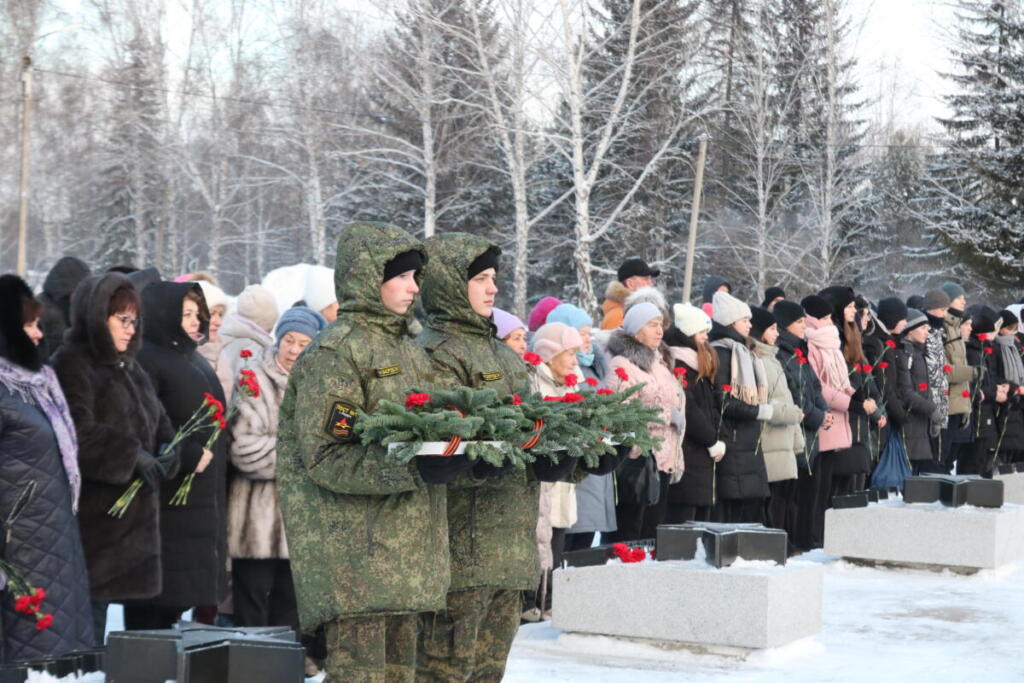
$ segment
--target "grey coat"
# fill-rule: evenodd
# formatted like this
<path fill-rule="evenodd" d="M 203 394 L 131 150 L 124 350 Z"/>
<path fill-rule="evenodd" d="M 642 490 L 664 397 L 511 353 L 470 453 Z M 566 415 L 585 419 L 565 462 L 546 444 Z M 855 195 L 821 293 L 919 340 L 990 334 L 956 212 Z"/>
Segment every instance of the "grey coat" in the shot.
<path fill-rule="evenodd" d="M 577 522 L 568 530 L 568 533 L 609 532 L 617 530 L 614 499 L 614 475 L 611 473 L 602 475 L 588 475 L 576 485 Z M 595 342 L 592 347 L 596 356 L 592 366 L 580 366 L 585 378 L 592 378 L 602 382 L 610 366 L 610 358 L 604 348 Z"/>

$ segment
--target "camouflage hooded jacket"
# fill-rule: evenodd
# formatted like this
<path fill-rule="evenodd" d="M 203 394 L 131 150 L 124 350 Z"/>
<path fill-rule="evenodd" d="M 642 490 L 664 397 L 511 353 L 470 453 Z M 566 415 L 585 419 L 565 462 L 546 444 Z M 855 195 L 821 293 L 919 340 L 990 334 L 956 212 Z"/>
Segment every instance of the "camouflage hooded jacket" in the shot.
<path fill-rule="evenodd" d="M 405 332 L 411 315 L 399 316 L 387 311 L 379 298 L 385 263 L 400 253 L 415 249 L 424 253 L 422 245 L 395 227 L 358 224 L 347 227 L 339 240 L 334 279 L 339 303 L 339 318 L 305 349 L 291 372 L 281 407 L 277 445 L 279 494 L 289 548 L 301 624 L 308 633 L 324 622 L 348 616 L 426 612 L 443 608 L 450 578 L 444 487 L 424 485 L 413 464 L 399 465 L 386 461 L 383 447 L 361 445 L 351 430 L 359 408 L 371 413 L 382 398 L 400 403 L 413 387 L 429 390 L 432 378 L 429 359 Z"/>
<path fill-rule="evenodd" d="M 492 320 L 473 312 L 469 302 L 467 288 L 469 265 L 481 254 L 495 246 L 485 239 L 461 233 L 446 233 L 429 239 L 425 243 L 430 259 L 423 282 L 423 304 L 428 316 L 426 326 L 418 341 L 430 354 L 440 377 L 464 386 L 495 389 L 500 396 L 530 391 L 525 364 L 512 350 L 495 338 Z M 449 538 L 451 553 L 452 591 L 484 587 L 493 587 L 524 590 L 535 589 L 540 575 L 539 562 L 534 538 L 539 508 L 539 488 L 521 469 L 479 483 L 466 478 L 448 489 Z"/>

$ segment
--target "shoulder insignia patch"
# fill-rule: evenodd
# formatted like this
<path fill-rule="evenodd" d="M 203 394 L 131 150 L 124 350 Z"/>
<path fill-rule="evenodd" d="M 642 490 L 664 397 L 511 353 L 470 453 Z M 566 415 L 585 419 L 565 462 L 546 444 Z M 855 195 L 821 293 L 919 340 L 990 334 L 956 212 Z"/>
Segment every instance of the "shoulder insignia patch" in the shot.
<path fill-rule="evenodd" d="M 491 372 L 481 372 L 481 377 L 485 382 L 489 382 L 496 381 L 502 379 L 503 375 L 501 371 L 493 371 Z"/>
<path fill-rule="evenodd" d="M 374 369 L 374 372 L 378 378 L 384 378 L 393 376 L 401 373 L 401 369 L 399 365 L 394 365 Z"/>
<path fill-rule="evenodd" d="M 331 439 L 341 442 L 353 440 L 353 428 L 358 412 L 357 408 L 343 401 L 333 401 L 329 406 L 323 432 Z"/>

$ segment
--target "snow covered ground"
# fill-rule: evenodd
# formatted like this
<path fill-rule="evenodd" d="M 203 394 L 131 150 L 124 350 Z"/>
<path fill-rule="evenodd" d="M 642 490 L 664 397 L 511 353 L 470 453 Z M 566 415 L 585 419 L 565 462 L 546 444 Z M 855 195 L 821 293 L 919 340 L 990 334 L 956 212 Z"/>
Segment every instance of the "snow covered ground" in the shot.
<path fill-rule="evenodd" d="M 982 680 L 997 682 L 1024 681 L 1024 562 L 969 576 L 913 570 L 875 569 L 854 565 L 816 551 L 800 558 L 825 564 L 823 629 L 817 636 L 743 657 L 704 654 L 603 637 L 560 633 L 547 622 L 522 627 L 514 644 L 505 681 L 667 682 L 782 681 L 789 683 L 825 683 L 831 681 L 895 681 L 964 682 Z"/>
<path fill-rule="evenodd" d="M 705 654 L 606 637 L 564 634 L 553 629 L 548 622 L 522 627 L 514 644 L 505 682 L 586 682 L 590 683 L 686 681 L 690 683 L 743 682 L 827 683 L 840 681 L 962 683 L 985 680 L 994 683 L 1024 681 L 1024 560 L 994 571 L 985 570 L 971 576 L 911 570 L 875 569 L 854 565 L 816 551 L 799 559 L 825 564 L 823 631 L 816 636 L 775 649 L 740 655 Z M 53 682 L 54 678 L 36 674 L 30 683 Z M 119 627 L 120 613 L 111 613 L 112 626 Z M 102 674 L 85 680 L 102 683 Z"/>

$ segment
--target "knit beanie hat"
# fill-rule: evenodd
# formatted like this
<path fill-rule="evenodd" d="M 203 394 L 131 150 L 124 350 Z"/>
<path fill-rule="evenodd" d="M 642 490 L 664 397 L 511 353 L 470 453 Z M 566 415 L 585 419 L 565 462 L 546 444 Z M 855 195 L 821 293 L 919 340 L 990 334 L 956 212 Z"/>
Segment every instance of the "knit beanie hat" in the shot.
<path fill-rule="evenodd" d="M 1011 326 L 1017 327 L 1020 321 L 1017 315 L 1012 311 L 1008 309 L 1004 309 L 998 313 L 1001 318 L 1000 328 Z"/>
<path fill-rule="evenodd" d="M 467 281 L 488 268 L 494 268 L 497 272 L 499 265 L 500 250 L 496 247 L 491 246 L 470 263 L 468 270 Z"/>
<path fill-rule="evenodd" d="M 760 339 L 765 331 L 770 327 L 777 324 L 774 315 L 765 309 L 760 307 L 755 306 L 751 308 L 752 314 L 751 321 L 752 319 L 751 335 Z"/>
<path fill-rule="evenodd" d="M 337 301 L 333 269 L 318 265 L 314 265 L 307 270 L 304 290 L 302 298 L 309 307 L 316 311 L 323 310 Z"/>
<path fill-rule="evenodd" d="M 406 272 L 411 270 L 418 271 L 422 270 L 424 263 L 423 254 L 418 250 L 414 249 L 400 253 L 385 264 L 382 282 L 386 282 L 391 279 Z"/>
<path fill-rule="evenodd" d="M 781 330 L 784 330 L 798 320 L 805 317 L 805 311 L 801 305 L 793 301 L 785 300 L 777 303 L 773 310 L 775 320 Z"/>
<path fill-rule="evenodd" d="M 579 331 L 563 323 L 554 322 L 545 324 L 537 330 L 532 339 L 532 347 L 534 352 L 538 354 L 543 362 L 547 362 L 559 354 L 567 350 L 582 347 L 583 341 Z"/>
<path fill-rule="evenodd" d="M 302 306 L 296 306 L 286 310 L 279 319 L 275 331 L 275 344 L 279 345 L 283 337 L 290 331 L 301 333 L 313 339 L 328 325 L 327 321 L 320 313 L 310 307 Z"/>
<path fill-rule="evenodd" d="M 662 313 L 657 306 L 649 302 L 642 302 L 630 308 L 625 314 L 622 326 L 627 333 L 632 336 L 636 334 L 652 319 L 661 317 Z"/>
<path fill-rule="evenodd" d="M 989 334 L 994 334 L 999 328 L 1000 318 L 999 314 L 993 309 L 988 306 L 982 305 L 970 307 L 972 323 L 972 335 Z"/>
<path fill-rule="evenodd" d="M 205 280 L 196 281 L 202 290 L 207 306 L 210 311 L 219 306 L 223 308 L 226 314 L 229 307 L 229 300 L 226 294 L 217 286 Z"/>
<path fill-rule="evenodd" d="M 832 307 L 828 301 L 821 296 L 812 294 L 806 297 L 801 301 L 801 305 L 808 315 L 814 318 L 822 318 L 826 316 L 831 316 L 832 312 Z"/>
<path fill-rule="evenodd" d="M 516 316 L 501 309 L 496 308 L 492 308 L 493 320 L 496 330 L 496 335 L 498 339 L 505 339 L 517 329 L 526 329 L 526 325 Z"/>
<path fill-rule="evenodd" d="M 278 309 L 276 301 L 270 291 L 257 283 L 246 287 L 238 297 L 236 303 L 237 314 L 253 322 L 268 333 L 273 329 L 278 316 Z"/>
<path fill-rule="evenodd" d="M 831 286 L 819 292 L 819 296 L 829 303 L 834 321 L 838 324 L 844 320 L 844 309 L 851 303 L 856 302 L 856 296 L 852 287 L 844 286 Z"/>
<path fill-rule="evenodd" d="M 940 289 L 948 296 L 951 301 L 960 296 L 966 296 L 966 292 L 962 286 L 956 283 L 949 281 L 940 285 Z"/>
<path fill-rule="evenodd" d="M 537 330 L 547 322 L 547 317 L 553 309 L 562 304 L 560 300 L 553 297 L 547 296 L 538 301 L 528 315 L 528 327 L 529 331 L 533 332 Z"/>
<path fill-rule="evenodd" d="M 689 337 L 692 337 L 701 332 L 709 332 L 712 327 L 712 320 L 704 311 L 688 303 L 683 304 L 674 304 L 673 309 L 674 322 L 677 328 Z"/>
<path fill-rule="evenodd" d="M 908 308 L 906 318 L 907 320 L 907 324 L 902 332 L 904 336 L 914 329 L 923 325 L 928 325 L 929 323 L 927 316 L 920 310 L 912 308 Z"/>
<path fill-rule="evenodd" d="M 581 308 L 572 304 L 564 303 L 555 308 L 547 315 L 547 323 L 559 322 L 565 324 L 578 330 L 587 326 L 593 326 L 593 320 L 591 316 Z"/>
<path fill-rule="evenodd" d="M 729 326 L 738 321 L 744 318 L 748 318 L 752 316 L 751 310 L 748 305 L 724 291 L 718 291 L 714 293 L 712 301 L 713 307 L 713 320 L 723 326 Z"/>
<path fill-rule="evenodd" d="M 766 308 L 776 299 L 780 298 L 785 299 L 786 297 L 786 292 L 780 287 L 774 286 L 766 289 L 763 304 L 762 302 L 762 307 Z"/>
<path fill-rule="evenodd" d="M 912 295 L 907 298 L 906 302 L 907 308 L 915 308 L 919 310 L 923 309 L 924 301 L 924 297 L 920 295 Z"/>
<path fill-rule="evenodd" d="M 906 304 L 897 297 L 889 297 L 881 299 L 878 303 L 878 312 L 877 317 L 886 328 L 891 331 L 898 325 L 899 321 L 907 318 L 908 308 Z"/>
<path fill-rule="evenodd" d="M 948 308 L 951 300 L 949 296 L 941 289 L 931 289 L 924 294 L 923 311 L 927 311 L 944 308 Z"/>

